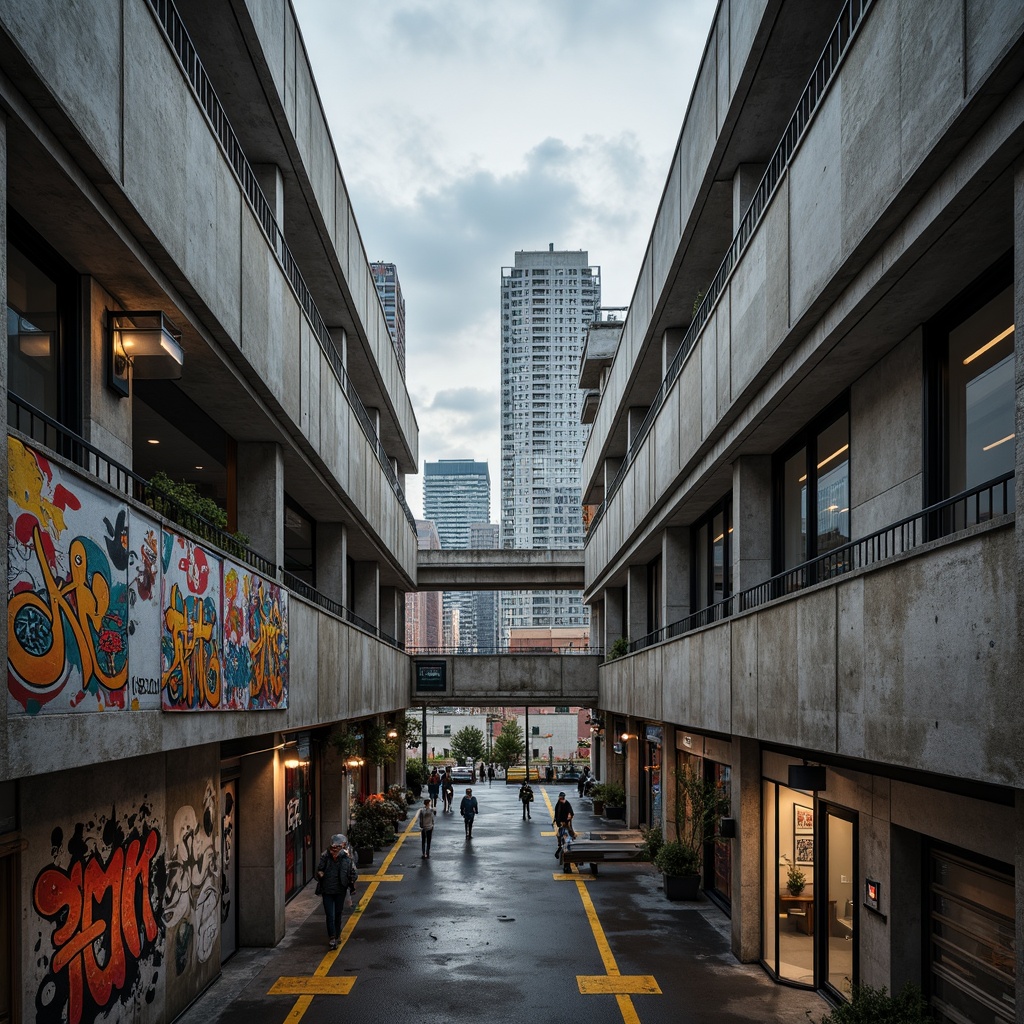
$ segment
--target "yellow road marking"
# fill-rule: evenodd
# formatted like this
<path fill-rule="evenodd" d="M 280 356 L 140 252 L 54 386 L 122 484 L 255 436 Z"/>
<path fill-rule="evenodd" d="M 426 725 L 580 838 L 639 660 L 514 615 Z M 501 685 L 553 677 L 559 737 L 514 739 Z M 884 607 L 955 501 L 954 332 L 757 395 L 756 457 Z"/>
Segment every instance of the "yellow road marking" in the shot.
<path fill-rule="evenodd" d="M 288 989 L 289 984 L 300 985 L 308 980 L 301 978 L 279 978 L 271 989 L 269 994 L 300 994 L 286 1018 L 283 1024 L 300 1024 L 315 995 L 347 995 L 356 981 L 354 977 L 328 977 L 328 973 L 351 935 L 362 914 L 381 883 L 402 881 L 403 875 L 388 875 L 388 869 L 405 840 L 412 831 L 417 818 L 413 817 L 403 832 L 399 835 L 390 852 L 375 875 L 362 877 L 368 883 L 367 888 L 346 920 L 341 933 L 337 948 L 327 952 L 305 986 Z"/>
<path fill-rule="evenodd" d="M 268 994 L 275 995 L 348 995 L 356 982 L 355 976 L 317 977 L 280 977 L 270 989 Z"/>
<path fill-rule="evenodd" d="M 596 975 L 592 976 L 577 976 L 580 994 L 661 995 L 661 990 L 653 976 L 609 976 Z"/>

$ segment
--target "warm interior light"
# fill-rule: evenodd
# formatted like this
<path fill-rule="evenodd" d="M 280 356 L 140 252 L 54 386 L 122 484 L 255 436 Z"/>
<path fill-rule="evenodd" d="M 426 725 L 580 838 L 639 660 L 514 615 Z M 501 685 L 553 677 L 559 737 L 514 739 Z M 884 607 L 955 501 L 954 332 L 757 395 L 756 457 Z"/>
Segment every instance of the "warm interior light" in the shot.
<path fill-rule="evenodd" d="M 982 450 L 986 452 L 991 450 L 1008 441 L 1014 438 L 1016 434 L 1012 433 L 1005 437 L 982 448 Z"/>
<path fill-rule="evenodd" d="M 284 763 L 286 768 L 291 769 L 295 769 L 299 767 L 300 763 L 298 759 L 294 758 L 287 758 Z"/>
<path fill-rule="evenodd" d="M 1015 325 L 1011 324 L 1008 328 L 1003 331 L 963 360 L 963 365 L 967 365 L 1003 340 L 1015 331 Z"/>
<path fill-rule="evenodd" d="M 196 465 L 194 468 L 197 470 L 203 470 L 204 467 L 201 465 Z"/>
<path fill-rule="evenodd" d="M 392 728 L 388 731 L 387 736 L 390 739 L 397 739 L 398 735 L 397 730 Z"/>
<path fill-rule="evenodd" d="M 817 468 L 819 469 L 826 465 L 826 464 L 845 452 L 849 449 L 849 442 L 833 453 L 825 459 L 817 464 Z"/>
<path fill-rule="evenodd" d="M 148 439 L 147 438 L 147 443 L 151 444 L 152 445 L 157 445 L 161 442 L 157 439 L 152 438 Z"/>

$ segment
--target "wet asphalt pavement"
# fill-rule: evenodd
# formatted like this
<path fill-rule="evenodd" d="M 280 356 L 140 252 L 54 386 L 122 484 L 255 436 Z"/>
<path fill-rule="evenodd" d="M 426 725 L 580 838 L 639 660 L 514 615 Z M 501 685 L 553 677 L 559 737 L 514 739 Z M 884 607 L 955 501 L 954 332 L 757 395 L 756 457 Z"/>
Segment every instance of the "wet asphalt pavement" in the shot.
<path fill-rule="evenodd" d="M 662 894 L 660 875 L 649 865 L 601 865 L 599 876 L 564 877 L 554 853 L 556 845 L 547 804 L 557 799 L 557 787 L 537 785 L 532 821 L 522 822 L 516 787 L 497 782 L 473 787 L 481 808 L 469 842 L 459 813 L 439 814 L 429 861 L 421 859 L 419 833 L 409 820 L 389 862 L 389 850 L 376 853 L 373 866 L 360 869 L 359 908 L 346 923 L 340 950 L 329 951 L 321 903 L 311 884 L 287 905 L 287 937 L 274 949 L 243 949 L 224 966 L 222 975 L 177 1024 L 323 1024 L 345 1020 L 369 1024 L 458 1024 L 498 1020 L 512 1024 L 560 1024 L 569 1021 L 597 1024 L 735 1024 L 752 1021 L 800 1024 L 819 1020 L 830 1008 L 817 994 L 772 983 L 759 966 L 740 964 L 729 951 L 728 918 L 706 899 L 672 904 Z M 598 818 L 571 792 L 577 833 L 616 827 Z M 614 994 L 649 990 L 652 981 L 661 994 Z M 581 993 L 581 985 L 604 991 Z"/>

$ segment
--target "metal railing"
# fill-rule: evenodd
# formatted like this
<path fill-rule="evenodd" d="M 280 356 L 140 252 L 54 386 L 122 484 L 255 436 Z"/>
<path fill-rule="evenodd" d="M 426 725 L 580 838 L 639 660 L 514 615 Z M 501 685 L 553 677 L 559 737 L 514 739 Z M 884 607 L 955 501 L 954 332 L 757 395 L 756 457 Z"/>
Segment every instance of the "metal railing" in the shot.
<path fill-rule="evenodd" d="M 8 424 L 35 443 L 57 454 L 84 472 L 129 498 L 152 509 L 157 515 L 183 528 L 198 538 L 218 548 L 229 557 L 245 563 L 266 579 L 280 582 L 290 590 L 324 610 L 372 634 L 392 646 L 403 650 L 404 644 L 318 591 L 293 573 L 275 563 L 208 519 L 185 507 L 171 496 L 131 470 L 110 458 L 96 447 L 46 414 L 8 392 Z"/>
<path fill-rule="evenodd" d="M 924 545 L 1015 511 L 1014 472 L 1009 472 L 988 482 L 939 502 L 864 537 L 851 541 L 670 624 L 629 643 L 628 652 L 632 653 L 756 608 L 776 599 L 795 594 L 817 584 L 834 580 L 847 574 L 910 552 Z"/>
<path fill-rule="evenodd" d="M 782 137 L 755 192 L 721 264 L 703 297 L 645 417 L 628 447 L 626 454 L 588 528 L 592 531 L 602 519 L 608 503 L 617 491 L 651 429 L 659 411 L 708 321 L 733 270 L 754 233 L 806 130 L 873 0 L 847 0 Z"/>
<path fill-rule="evenodd" d="M 289 283 L 328 363 L 355 412 L 361 428 L 373 448 L 378 461 L 399 501 L 410 526 L 415 530 L 415 520 L 408 506 L 396 474 L 367 412 L 354 388 L 331 336 L 254 173 L 235 134 L 225 111 L 172 0 L 148 0 L 152 9 L 195 97 L 239 183 L 241 189 Z"/>

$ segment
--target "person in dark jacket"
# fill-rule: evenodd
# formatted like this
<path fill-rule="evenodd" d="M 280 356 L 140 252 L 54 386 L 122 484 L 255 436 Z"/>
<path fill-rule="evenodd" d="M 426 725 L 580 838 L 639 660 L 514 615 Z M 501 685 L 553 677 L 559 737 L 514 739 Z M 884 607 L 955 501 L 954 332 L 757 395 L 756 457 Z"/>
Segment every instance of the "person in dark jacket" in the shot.
<path fill-rule="evenodd" d="M 556 858 L 560 856 L 562 848 L 561 830 L 564 826 L 572 834 L 572 821 L 574 814 L 572 806 L 566 798 L 565 792 L 560 792 L 554 808 L 554 815 L 553 824 L 559 837 L 558 844 L 555 853 Z"/>
<path fill-rule="evenodd" d="M 318 887 L 324 906 L 330 950 L 336 949 L 339 941 L 344 907 L 347 895 L 354 894 L 358 873 L 349 853 L 347 839 L 342 833 L 331 836 L 330 846 L 321 856 L 316 872 Z"/>
<path fill-rule="evenodd" d="M 464 818 L 466 834 L 466 839 L 472 839 L 472 834 L 473 822 L 479 810 L 477 798 L 472 795 L 472 790 L 467 788 L 466 793 L 460 804 L 460 813 Z"/>
<path fill-rule="evenodd" d="M 518 798 L 522 804 L 523 812 L 523 821 L 532 817 L 530 806 L 533 801 L 534 797 L 532 789 L 529 785 L 528 781 L 524 780 L 519 791 Z"/>

